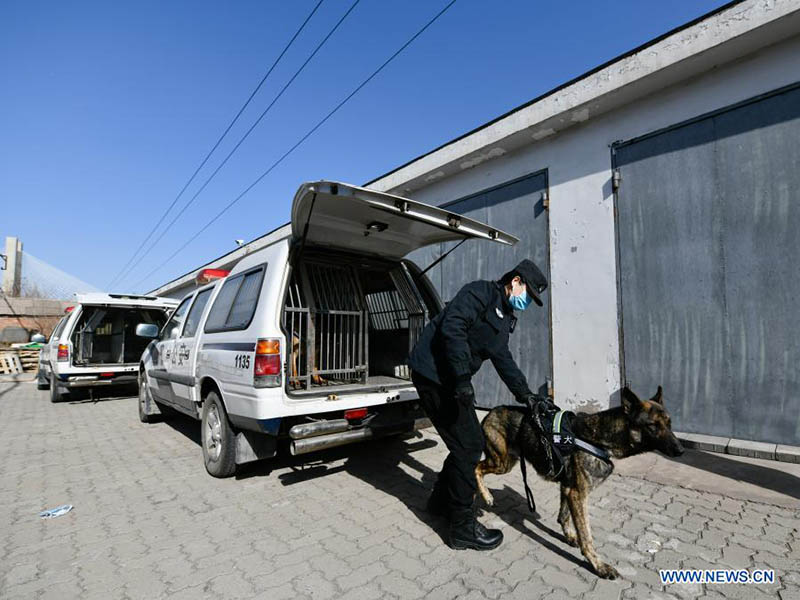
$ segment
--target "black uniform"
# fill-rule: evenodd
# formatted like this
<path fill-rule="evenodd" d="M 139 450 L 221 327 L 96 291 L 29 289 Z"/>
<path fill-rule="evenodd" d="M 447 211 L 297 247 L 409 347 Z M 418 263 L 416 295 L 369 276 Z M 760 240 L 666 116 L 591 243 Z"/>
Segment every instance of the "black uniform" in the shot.
<path fill-rule="evenodd" d="M 457 382 L 473 376 L 485 360 L 491 360 L 501 378 L 516 397 L 521 398 L 531 393 L 525 377 L 516 364 L 508 347 L 508 338 L 517 321 L 503 287 L 499 282 L 475 281 L 464 286 L 442 312 L 427 325 L 409 358 L 413 380 L 427 414 L 450 451 L 447 457 L 432 495 L 449 502 L 451 519 L 457 519 L 470 512 L 476 485 L 474 471 L 484 447 L 483 433 L 471 403 L 456 401 L 454 392 Z"/>

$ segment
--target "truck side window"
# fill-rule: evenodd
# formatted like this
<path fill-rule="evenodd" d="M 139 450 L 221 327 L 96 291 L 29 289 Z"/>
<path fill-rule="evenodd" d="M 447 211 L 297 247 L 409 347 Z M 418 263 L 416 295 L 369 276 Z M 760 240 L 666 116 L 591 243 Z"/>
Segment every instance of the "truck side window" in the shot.
<path fill-rule="evenodd" d="M 213 288 L 210 288 L 197 294 L 196 298 L 186 319 L 186 323 L 183 334 L 183 337 L 193 337 L 197 330 L 204 309 L 208 301 Z"/>
<path fill-rule="evenodd" d="M 223 285 L 215 300 L 208 317 L 204 331 L 209 332 L 225 331 L 246 329 L 249 325 L 255 312 L 263 278 L 265 267 L 261 267 L 228 279 Z"/>
<path fill-rule="evenodd" d="M 185 314 L 191 299 L 191 297 L 183 300 L 175 311 L 167 324 L 162 331 L 160 338 L 162 340 L 174 339 L 178 334 L 183 323 Z"/>
<path fill-rule="evenodd" d="M 67 321 L 68 317 L 62 317 L 56 326 L 52 334 L 51 335 L 50 340 L 57 340 L 60 336 L 62 332 Z"/>

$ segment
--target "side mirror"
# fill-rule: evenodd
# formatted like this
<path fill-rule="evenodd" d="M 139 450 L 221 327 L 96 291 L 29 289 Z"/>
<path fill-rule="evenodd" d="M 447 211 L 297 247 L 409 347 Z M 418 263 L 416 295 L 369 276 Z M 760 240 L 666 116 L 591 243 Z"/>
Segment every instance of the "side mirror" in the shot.
<path fill-rule="evenodd" d="M 31 337 L 31 342 L 34 343 L 46 343 L 47 339 L 43 334 L 39 333 L 35 334 Z"/>
<path fill-rule="evenodd" d="M 157 325 L 144 323 L 139 323 L 136 327 L 135 332 L 137 336 L 147 338 L 153 339 L 157 338 L 159 334 L 159 330 Z"/>

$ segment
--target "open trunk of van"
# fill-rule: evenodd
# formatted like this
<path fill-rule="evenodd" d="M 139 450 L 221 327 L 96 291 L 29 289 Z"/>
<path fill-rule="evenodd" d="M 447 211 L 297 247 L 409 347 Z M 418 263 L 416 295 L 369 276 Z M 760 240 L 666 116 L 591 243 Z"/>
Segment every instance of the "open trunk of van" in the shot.
<path fill-rule="evenodd" d="M 122 365 L 137 364 L 150 339 L 134 335 L 138 323 L 155 323 L 160 329 L 166 321 L 165 310 L 150 308 L 83 305 L 82 311 L 71 338 L 74 353 L 73 364 L 80 366 L 105 365 Z"/>
<path fill-rule="evenodd" d="M 410 384 L 410 373 L 406 359 L 427 322 L 438 308 L 436 302 L 419 278 L 414 276 L 406 263 L 327 252 L 318 254 L 306 252 L 299 264 L 295 265 L 285 300 L 283 324 L 287 339 L 287 387 L 290 392 L 335 394 L 347 391 L 366 388 L 389 389 Z"/>
<path fill-rule="evenodd" d="M 282 321 L 287 340 L 286 359 L 286 383 L 288 392 L 298 394 L 338 394 L 349 390 L 386 389 L 410 385 L 410 374 L 407 358 L 427 322 L 440 307 L 436 293 L 411 263 L 404 262 L 402 258 L 416 249 L 436 243 L 474 239 L 510 245 L 518 241 L 516 237 L 485 224 L 436 206 L 378 191 L 337 182 L 320 181 L 303 184 L 295 195 L 292 208 L 292 236 L 296 245 L 293 252 L 292 275 L 286 295 Z"/>

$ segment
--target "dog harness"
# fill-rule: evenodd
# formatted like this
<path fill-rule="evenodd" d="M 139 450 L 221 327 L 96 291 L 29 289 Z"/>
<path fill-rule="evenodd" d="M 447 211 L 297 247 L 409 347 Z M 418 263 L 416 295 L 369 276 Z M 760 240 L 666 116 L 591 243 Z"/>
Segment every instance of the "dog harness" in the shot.
<path fill-rule="evenodd" d="M 610 455 L 606 450 L 576 437 L 572 431 L 572 421 L 575 415 L 572 411 L 561 410 L 548 399 L 542 398 L 525 417 L 531 420 L 540 433 L 549 467 L 547 478 L 557 480 L 563 475 L 566 459 L 578 448 L 610 464 Z M 526 462 L 524 454 L 524 444 L 520 443 L 520 452 L 521 470 L 529 511 L 536 513 L 536 505 L 527 481 Z"/>
<path fill-rule="evenodd" d="M 583 450 L 606 462 L 610 462 L 610 455 L 606 450 L 574 436 L 571 430 L 571 422 L 575 415 L 572 411 L 567 411 L 559 410 L 554 417 L 551 428 L 553 442 L 559 449 L 562 453 L 571 454 L 575 447 Z M 564 427 L 565 416 L 569 423 L 569 427 Z"/>

